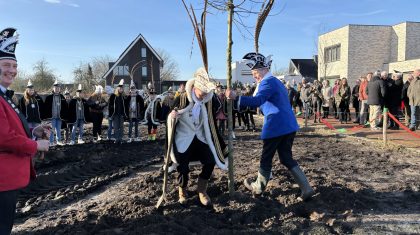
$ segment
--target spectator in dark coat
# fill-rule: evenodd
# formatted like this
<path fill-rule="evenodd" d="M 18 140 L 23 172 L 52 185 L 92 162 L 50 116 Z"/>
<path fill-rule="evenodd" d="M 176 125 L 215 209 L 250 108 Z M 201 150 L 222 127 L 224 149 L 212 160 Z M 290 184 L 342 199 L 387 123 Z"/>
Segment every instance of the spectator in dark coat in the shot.
<path fill-rule="evenodd" d="M 361 80 L 359 79 L 356 80 L 356 85 L 353 87 L 352 92 L 352 98 L 351 96 L 353 108 L 355 109 L 356 121 L 355 119 L 354 123 L 359 123 L 360 119 L 360 108 L 359 93 L 359 89 Z"/>
<path fill-rule="evenodd" d="M 370 125 L 372 130 L 379 130 L 376 126 L 379 116 L 381 112 L 381 106 L 382 106 L 384 102 L 384 98 L 386 94 L 386 90 L 385 88 L 384 81 L 380 79 L 376 72 L 375 74 L 369 82 L 367 87 L 366 89 L 366 93 L 368 96 L 368 100 L 367 104 L 369 105 L 369 113 Z"/>
<path fill-rule="evenodd" d="M 45 100 L 44 106 L 41 112 L 42 118 L 51 120 L 52 130 L 50 137 L 50 145 L 54 145 L 54 136 L 56 136 L 56 143 L 59 145 L 63 145 L 61 138 L 61 134 L 62 122 L 65 121 L 68 115 L 67 104 L 65 98 L 61 93 L 61 88 L 59 83 L 57 79 L 53 85 L 53 93 L 47 96 Z"/>
<path fill-rule="evenodd" d="M 393 74 L 391 81 L 391 84 L 388 89 L 389 89 L 389 94 L 388 92 L 389 100 L 389 112 L 395 116 L 398 114 L 399 109 L 401 105 L 401 100 L 403 84 L 402 74 L 400 73 L 396 73 L 398 74 Z M 397 125 L 393 119 L 389 119 L 390 121 L 390 129 L 398 130 L 399 126 Z"/>
<path fill-rule="evenodd" d="M 30 79 L 29 78 L 28 84 L 23 96 L 19 101 L 19 107 L 26 119 L 28 123 L 29 128 L 32 129 L 41 124 L 41 115 L 40 110 L 42 110 L 43 106 L 43 101 L 41 97 L 35 92 L 33 85 Z"/>
<path fill-rule="evenodd" d="M 335 96 L 335 101 L 340 110 L 340 120 L 341 124 L 348 121 L 349 107 L 351 92 L 351 91 L 346 78 L 342 78 L 340 86 Z"/>
<path fill-rule="evenodd" d="M 121 144 L 124 131 L 124 119 L 128 118 L 128 105 L 126 95 L 125 97 L 123 88 L 124 84 L 124 81 L 125 80 L 121 79 L 116 89 L 115 88 L 114 94 L 111 94 L 110 98 L 108 103 L 109 115 L 112 119 L 116 144 Z"/>
<path fill-rule="evenodd" d="M 314 119 L 314 123 L 317 123 L 317 119 L 318 117 L 318 122 L 322 122 L 320 120 L 321 118 L 320 113 L 321 115 L 322 96 L 321 88 L 322 86 L 318 80 L 315 80 L 314 83 L 311 88 L 311 95 L 310 93 L 312 105 L 314 112 L 315 116 Z"/>

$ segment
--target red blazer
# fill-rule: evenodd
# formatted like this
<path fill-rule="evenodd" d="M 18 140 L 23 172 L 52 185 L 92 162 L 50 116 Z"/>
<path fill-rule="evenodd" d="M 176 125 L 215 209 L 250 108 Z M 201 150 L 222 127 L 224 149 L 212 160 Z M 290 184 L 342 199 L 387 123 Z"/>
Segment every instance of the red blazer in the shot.
<path fill-rule="evenodd" d="M 37 152 L 37 142 L 28 138 L 24 128 L 17 114 L 2 96 L 0 98 L 0 192 L 18 189 L 27 186 L 30 180 L 36 177 L 35 172 L 32 162 L 32 158 Z"/>

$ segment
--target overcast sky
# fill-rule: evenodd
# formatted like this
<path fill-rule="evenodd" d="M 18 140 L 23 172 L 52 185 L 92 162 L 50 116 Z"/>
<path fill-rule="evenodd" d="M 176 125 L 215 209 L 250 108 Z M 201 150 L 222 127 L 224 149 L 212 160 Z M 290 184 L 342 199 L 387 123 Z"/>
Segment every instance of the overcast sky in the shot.
<path fill-rule="evenodd" d="M 0 28 L 15 27 L 20 35 L 20 42 L 16 50 L 19 68 L 30 74 L 35 61 L 45 58 L 51 67 L 62 80 L 70 82 L 73 78 L 72 70 L 82 61 L 87 62 L 94 57 L 107 55 L 116 59 L 140 32 L 154 48 L 161 48 L 167 51 L 178 63 L 181 71 L 180 78 L 189 79 L 195 70 L 203 64 L 197 43 L 192 44 L 193 35 L 192 26 L 180 0 L 0 0 Z M 260 52 L 266 55 L 273 54 L 273 63 L 278 68 L 287 68 L 290 58 L 311 58 L 315 54 L 317 35 L 349 24 L 392 25 L 407 21 L 420 21 L 419 0 L 360 0 L 356 1 L 338 0 L 277 0 L 272 12 L 274 15 L 268 18 L 260 36 Z M 207 33 L 210 73 L 220 79 L 226 78 L 227 14 L 215 12 L 207 17 Z M 234 31 L 233 60 L 240 60 L 243 55 L 254 50 L 252 35 L 247 35 L 245 39 L 236 28 Z M 246 20 L 246 24 L 253 26 L 256 19 L 256 15 L 250 15 Z M 199 0 L 193 1 L 185 0 L 198 6 Z"/>

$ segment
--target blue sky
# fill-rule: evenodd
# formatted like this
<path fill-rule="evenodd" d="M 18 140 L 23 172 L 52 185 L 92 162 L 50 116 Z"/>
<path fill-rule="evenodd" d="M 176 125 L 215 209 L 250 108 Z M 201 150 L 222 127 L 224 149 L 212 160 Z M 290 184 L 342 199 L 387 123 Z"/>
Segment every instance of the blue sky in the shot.
<path fill-rule="evenodd" d="M 86 62 L 95 57 L 108 55 L 116 59 L 140 32 L 154 48 L 163 48 L 178 62 L 180 70 L 180 78 L 187 80 L 202 63 L 198 46 L 195 42 L 192 47 L 193 30 L 180 0 L 0 0 L 0 28 L 15 27 L 20 35 L 20 42 L 16 51 L 20 69 L 30 73 L 35 62 L 43 58 L 47 60 L 50 66 L 62 80 L 70 82 L 73 78 L 72 71 L 81 61 Z M 273 54 L 273 64 L 278 68 L 287 67 L 291 58 L 311 58 L 316 52 L 316 39 L 319 34 L 350 24 L 394 25 L 406 21 L 420 21 L 418 0 L 360 0 L 356 1 L 334 0 L 277 0 L 272 13 L 278 13 L 267 19 L 260 37 L 260 52 L 266 55 Z M 207 33 L 210 73 L 220 79 L 226 78 L 226 63 L 227 17 L 225 13 L 215 13 L 207 17 Z M 233 60 L 238 60 L 245 54 L 253 50 L 253 40 L 251 34 L 244 38 L 239 31 L 234 28 Z M 248 25 L 253 26 L 256 16 L 251 14 L 246 20 Z M 202 1 L 187 1 L 196 4 Z"/>

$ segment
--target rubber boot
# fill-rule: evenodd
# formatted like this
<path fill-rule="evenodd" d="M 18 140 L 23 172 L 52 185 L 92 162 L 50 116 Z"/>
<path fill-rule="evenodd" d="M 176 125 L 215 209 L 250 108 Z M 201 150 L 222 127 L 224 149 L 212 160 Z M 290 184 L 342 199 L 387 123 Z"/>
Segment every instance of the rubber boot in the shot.
<path fill-rule="evenodd" d="M 179 193 L 179 198 L 178 202 L 183 205 L 186 204 L 187 196 L 188 198 L 187 192 L 187 188 L 178 187 Z"/>
<path fill-rule="evenodd" d="M 258 175 L 256 181 L 252 182 L 252 180 L 250 179 L 245 179 L 244 182 L 245 187 L 249 190 L 255 195 L 261 195 L 264 191 L 266 187 L 269 180 L 269 178 L 267 178 L 259 172 L 258 171 Z"/>
<path fill-rule="evenodd" d="M 197 186 L 197 191 L 199 198 L 200 203 L 204 206 L 207 207 L 211 205 L 211 200 L 207 193 L 208 180 L 205 180 L 199 177 L 198 179 Z"/>
<path fill-rule="evenodd" d="M 301 200 L 305 201 L 311 198 L 315 193 L 311 186 L 310 185 L 304 173 L 300 168 L 301 167 L 297 166 L 293 168 L 290 171 L 294 179 L 298 184 L 302 192 L 300 198 Z"/>

